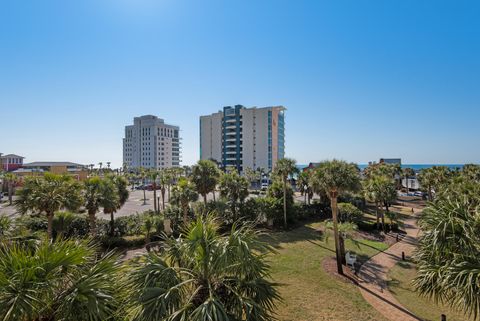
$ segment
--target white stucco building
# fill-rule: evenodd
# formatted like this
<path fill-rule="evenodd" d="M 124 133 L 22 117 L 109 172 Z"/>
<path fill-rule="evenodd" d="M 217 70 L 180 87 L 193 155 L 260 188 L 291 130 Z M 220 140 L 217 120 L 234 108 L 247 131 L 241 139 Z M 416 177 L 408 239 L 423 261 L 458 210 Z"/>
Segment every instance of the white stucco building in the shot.
<path fill-rule="evenodd" d="M 284 113 L 286 109 L 282 106 L 258 108 L 247 108 L 241 105 L 223 107 L 222 111 L 206 116 L 200 116 L 200 158 L 215 160 L 224 167 L 235 166 L 240 172 L 247 168 L 272 170 L 278 160 L 284 158 L 285 152 L 285 136 Z"/>
<path fill-rule="evenodd" d="M 166 124 L 164 120 L 152 115 L 147 115 L 134 118 L 134 124 L 125 127 L 125 137 L 123 140 L 123 161 L 127 168 L 139 168 L 139 167 L 160 169 L 180 166 L 181 156 L 179 130 L 180 127 Z"/>

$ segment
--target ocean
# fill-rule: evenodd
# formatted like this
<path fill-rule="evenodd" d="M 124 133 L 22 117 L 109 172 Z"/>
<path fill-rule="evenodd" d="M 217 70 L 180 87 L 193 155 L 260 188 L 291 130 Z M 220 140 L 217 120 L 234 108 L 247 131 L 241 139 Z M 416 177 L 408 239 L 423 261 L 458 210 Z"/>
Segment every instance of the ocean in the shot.
<path fill-rule="evenodd" d="M 411 168 L 415 171 L 421 171 L 419 170 L 430 168 L 434 166 L 439 166 L 448 167 L 448 168 L 453 170 L 458 169 L 462 169 L 464 165 L 462 164 L 402 164 L 401 167 L 404 168 Z M 365 169 L 368 165 L 369 164 L 358 164 L 358 165 L 361 170 Z M 308 165 L 297 165 L 297 167 L 301 170 L 306 167 L 308 167 Z"/>

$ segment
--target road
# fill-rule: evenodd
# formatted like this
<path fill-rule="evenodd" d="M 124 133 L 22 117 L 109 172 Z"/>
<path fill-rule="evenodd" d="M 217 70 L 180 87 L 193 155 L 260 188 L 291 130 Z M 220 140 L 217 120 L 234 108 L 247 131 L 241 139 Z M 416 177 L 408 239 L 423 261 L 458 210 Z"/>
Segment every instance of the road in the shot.
<path fill-rule="evenodd" d="M 146 198 L 146 202 L 143 201 L 143 191 L 139 190 L 130 191 L 130 196 L 128 200 L 125 204 L 115 215 L 117 217 L 132 215 L 136 213 L 141 213 L 150 210 L 154 210 L 153 195 L 153 191 L 145 191 Z M 16 210 L 15 206 L 9 206 L 7 201 L 0 204 L 0 215 L 5 215 L 10 217 L 14 217 L 19 215 Z M 299 193 L 295 193 L 295 201 L 300 203 L 304 203 L 304 198 Z M 157 197 L 160 197 L 160 204 L 162 204 L 161 197 L 161 193 L 157 190 Z M 208 200 L 212 200 L 214 195 L 210 193 L 207 197 Z M 165 194 L 166 200 L 165 204 L 168 205 L 168 193 Z M 216 192 L 216 199 L 219 199 L 219 194 L 220 193 Z M 251 195 L 248 197 L 259 197 L 256 195 Z M 102 217 L 103 213 L 98 213 L 99 217 Z M 201 195 L 198 200 L 202 200 Z"/>

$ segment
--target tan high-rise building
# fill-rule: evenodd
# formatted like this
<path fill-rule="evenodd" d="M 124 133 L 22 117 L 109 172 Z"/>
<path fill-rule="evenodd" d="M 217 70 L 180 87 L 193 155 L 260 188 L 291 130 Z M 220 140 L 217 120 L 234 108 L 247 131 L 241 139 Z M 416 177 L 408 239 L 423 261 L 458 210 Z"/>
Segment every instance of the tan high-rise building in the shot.
<path fill-rule="evenodd" d="M 134 124 L 125 127 L 125 137 L 123 140 L 123 160 L 127 168 L 139 168 L 139 167 L 160 169 L 180 166 L 180 146 L 179 127 L 165 124 L 164 120 L 152 115 L 147 115 L 134 118 Z"/>
<path fill-rule="evenodd" d="M 278 160 L 284 158 L 285 152 L 285 130 L 284 113 L 286 109 L 282 106 L 256 108 L 247 108 L 241 105 L 223 107 L 223 111 L 206 116 L 200 116 L 200 158 L 214 160 L 224 167 L 233 166 L 242 172 L 245 168 L 273 170 Z"/>

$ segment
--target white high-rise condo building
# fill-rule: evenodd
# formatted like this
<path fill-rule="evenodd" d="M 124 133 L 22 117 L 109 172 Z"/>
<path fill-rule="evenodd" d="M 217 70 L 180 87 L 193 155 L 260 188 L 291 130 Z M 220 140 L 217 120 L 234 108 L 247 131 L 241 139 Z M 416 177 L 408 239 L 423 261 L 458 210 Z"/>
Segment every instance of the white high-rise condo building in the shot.
<path fill-rule="evenodd" d="M 273 170 L 278 160 L 284 158 L 285 152 L 285 130 L 284 113 L 286 109 L 282 106 L 258 108 L 247 108 L 241 105 L 223 107 L 223 111 L 206 116 L 200 116 L 200 158 L 214 160 L 224 167 L 235 166 L 241 173 L 245 168 Z"/>
<path fill-rule="evenodd" d="M 127 168 L 139 168 L 139 167 L 160 169 L 180 166 L 180 146 L 179 127 L 165 124 L 164 120 L 152 115 L 147 115 L 134 118 L 134 124 L 125 127 L 125 137 L 123 140 L 123 160 Z"/>

